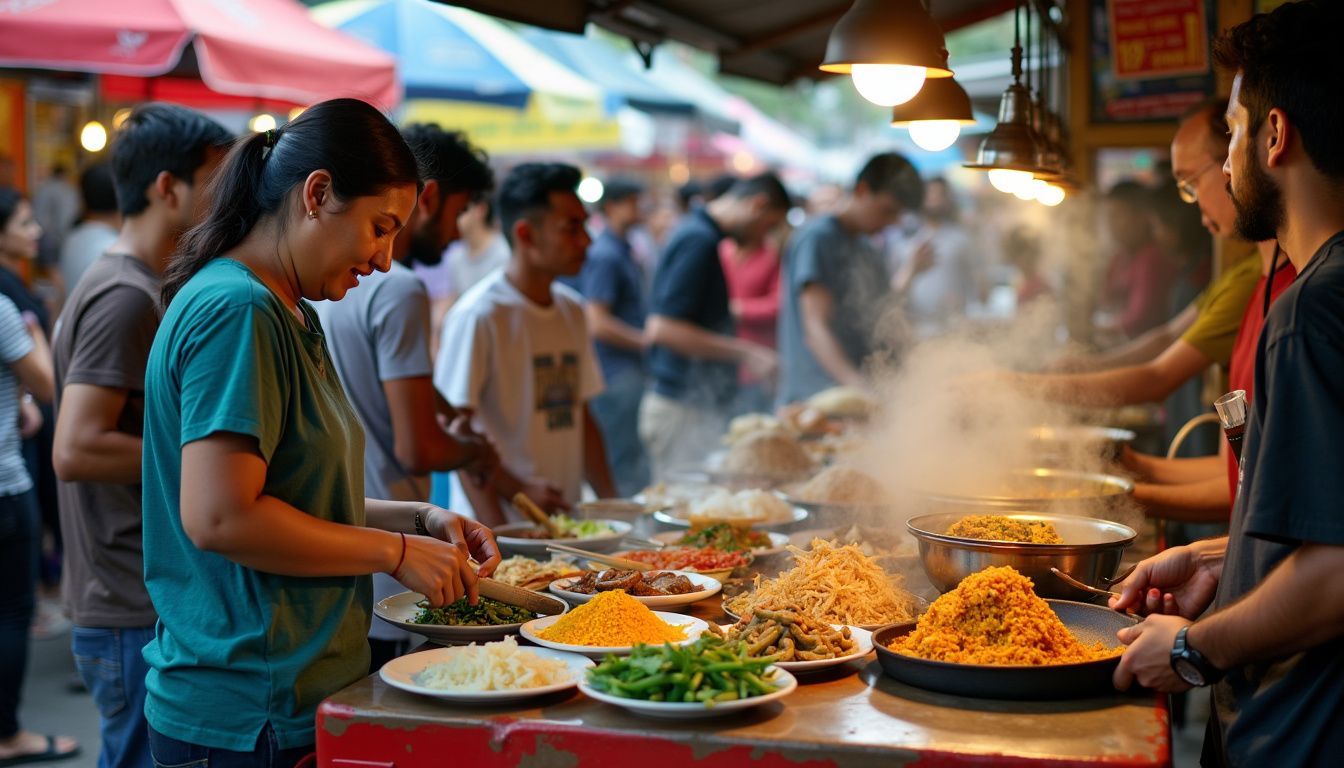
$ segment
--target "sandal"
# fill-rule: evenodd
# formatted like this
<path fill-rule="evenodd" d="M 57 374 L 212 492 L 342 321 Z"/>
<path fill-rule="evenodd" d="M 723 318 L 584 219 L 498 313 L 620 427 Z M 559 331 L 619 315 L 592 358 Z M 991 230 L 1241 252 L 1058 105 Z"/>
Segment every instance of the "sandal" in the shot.
<path fill-rule="evenodd" d="M 48 734 L 45 738 L 47 742 L 46 750 L 42 752 L 22 754 L 6 758 L 0 758 L 0 768 L 46 762 L 62 760 L 74 757 L 81 753 L 81 748 L 78 744 L 71 750 L 64 752 L 57 751 L 56 744 L 57 736 Z"/>

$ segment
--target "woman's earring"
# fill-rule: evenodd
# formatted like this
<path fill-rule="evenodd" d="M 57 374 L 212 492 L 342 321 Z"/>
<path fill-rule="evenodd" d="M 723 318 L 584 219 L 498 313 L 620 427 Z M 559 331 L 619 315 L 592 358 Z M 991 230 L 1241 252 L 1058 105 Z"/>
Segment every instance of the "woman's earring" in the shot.
<path fill-rule="evenodd" d="M 312 220 L 315 220 L 317 217 L 317 209 L 310 209 L 307 214 L 307 217 Z"/>

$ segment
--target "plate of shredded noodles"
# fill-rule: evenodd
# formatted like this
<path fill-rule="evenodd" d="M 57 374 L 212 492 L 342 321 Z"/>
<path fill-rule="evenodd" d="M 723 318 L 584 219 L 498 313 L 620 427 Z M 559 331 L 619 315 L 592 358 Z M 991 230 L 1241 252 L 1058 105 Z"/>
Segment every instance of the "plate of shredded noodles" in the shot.
<path fill-rule="evenodd" d="M 409 692 L 460 703 L 504 703 L 574 688 L 594 662 L 583 656 L 549 649 L 519 646 L 511 636 L 501 641 L 448 648 L 439 648 L 402 656 L 387 663 L 380 670 L 380 677 L 389 685 Z"/>
<path fill-rule="evenodd" d="M 920 610 L 920 599 L 905 590 L 897 578 L 890 575 L 856 545 L 839 545 L 823 539 L 814 539 L 808 551 L 791 545 L 787 549 L 793 554 L 795 567 L 770 579 L 755 578 L 753 589 L 724 600 L 724 610 L 737 619 L 751 616 L 755 609 L 796 612 L 823 624 L 849 625 L 872 629 L 889 624 L 912 621 Z"/>
<path fill-rule="evenodd" d="M 1044 599 L 1035 594 L 1031 580 L 1010 567 L 992 567 L 966 577 L 957 587 L 937 598 L 917 622 L 888 627 L 873 635 L 883 669 L 892 677 L 919 687 L 962 695 L 997 698 L 1062 698 L 1101 695 L 1112 691 L 1111 676 L 1124 648 L 1116 641 L 1115 632 L 1134 623 L 1133 618 L 1098 605 Z"/>

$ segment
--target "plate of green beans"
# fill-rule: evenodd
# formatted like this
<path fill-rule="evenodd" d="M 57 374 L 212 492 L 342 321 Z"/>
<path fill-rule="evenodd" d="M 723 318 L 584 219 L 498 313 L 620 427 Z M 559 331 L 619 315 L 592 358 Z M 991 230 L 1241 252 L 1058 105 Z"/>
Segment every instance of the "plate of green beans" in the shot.
<path fill-rule="evenodd" d="M 590 671 L 578 687 L 588 697 L 646 716 L 675 719 L 698 719 L 722 716 L 783 698 L 797 688 L 797 680 L 789 673 L 772 665 L 771 658 L 749 658 L 745 642 L 731 642 L 707 633 L 689 645 L 637 645 L 629 656 L 610 656 Z"/>

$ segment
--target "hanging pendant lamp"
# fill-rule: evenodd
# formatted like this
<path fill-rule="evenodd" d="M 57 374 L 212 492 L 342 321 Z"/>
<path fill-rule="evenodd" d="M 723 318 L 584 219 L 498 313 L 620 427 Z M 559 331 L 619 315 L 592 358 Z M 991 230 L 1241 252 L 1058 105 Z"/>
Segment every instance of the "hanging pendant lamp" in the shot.
<path fill-rule="evenodd" d="M 908 101 L 920 91 L 926 79 L 948 78 L 953 74 L 946 66 L 947 53 L 943 33 L 919 0 L 857 0 L 834 26 L 829 37 L 825 57 L 819 68 L 823 71 L 850 75 L 856 88 L 865 99 L 882 106 L 894 106 Z"/>
<path fill-rule="evenodd" d="M 928 151 L 940 151 L 951 146 L 959 136 L 963 126 L 974 125 L 975 121 L 970 98 L 954 77 L 929 79 L 918 94 L 908 102 L 893 108 L 891 126 L 908 129 L 915 144 Z"/>
<path fill-rule="evenodd" d="M 1032 126 L 1032 101 L 1030 91 L 1022 82 L 1022 48 L 1020 42 L 1020 6 L 1015 12 L 1015 44 L 1012 50 L 1012 82 L 1001 98 L 997 125 L 981 142 L 975 162 L 964 165 L 966 169 L 988 171 L 990 184 L 1002 192 L 1015 194 L 1031 184 L 1035 173 L 1041 171 L 1040 140 Z"/>

